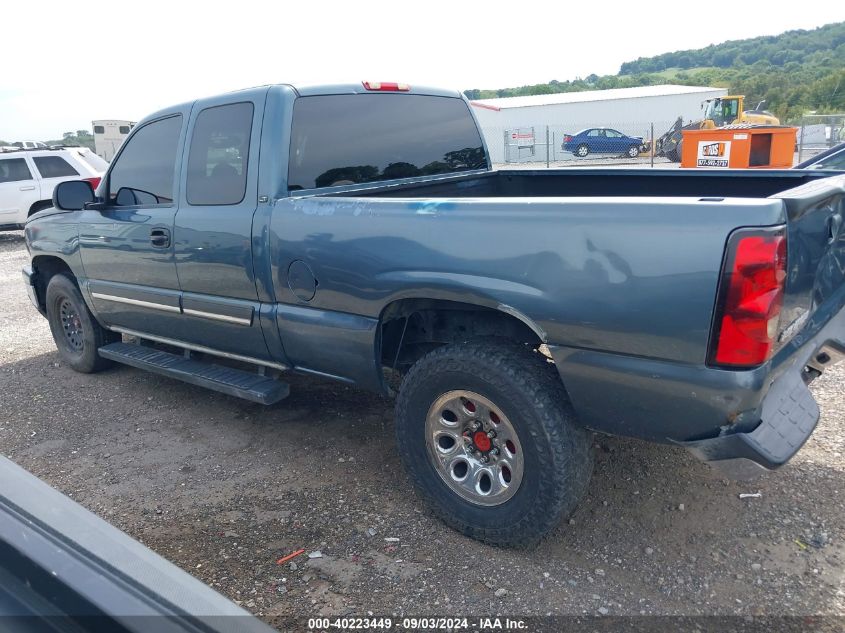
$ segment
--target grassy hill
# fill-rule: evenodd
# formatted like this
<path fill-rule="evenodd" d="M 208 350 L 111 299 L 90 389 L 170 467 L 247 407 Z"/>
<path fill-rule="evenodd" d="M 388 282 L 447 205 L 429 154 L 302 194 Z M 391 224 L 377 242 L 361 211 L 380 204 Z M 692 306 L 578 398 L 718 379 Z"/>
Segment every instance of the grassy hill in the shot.
<path fill-rule="evenodd" d="M 592 74 L 585 78 L 494 90 L 468 90 L 464 93 L 472 99 L 528 95 L 640 86 L 667 83 L 724 87 L 732 93 L 745 94 L 750 107 L 765 98 L 769 108 L 784 121 L 795 121 L 808 110 L 823 112 L 845 112 L 845 21 L 809 30 L 794 30 L 777 35 L 730 41 L 698 49 L 673 52 L 623 63 L 618 74 L 601 76 Z"/>

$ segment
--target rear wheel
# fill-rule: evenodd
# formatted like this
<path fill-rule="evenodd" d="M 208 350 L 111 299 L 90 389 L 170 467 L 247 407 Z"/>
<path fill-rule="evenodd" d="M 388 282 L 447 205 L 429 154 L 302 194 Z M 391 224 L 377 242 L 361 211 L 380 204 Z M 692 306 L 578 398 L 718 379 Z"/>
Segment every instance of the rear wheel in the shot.
<path fill-rule="evenodd" d="M 118 335 L 103 328 L 96 320 L 89 310 L 76 283 L 66 275 L 61 273 L 53 276 L 48 283 L 46 294 L 46 312 L 52 334 L 62 361 L 76 371 L 83 373 L 93 373 L 110 366 L 112 362 L 99 356 L 98 349 L 102 346 L 119 339 Z"/>
<path fill-rule="evenodd" d="M 415 363 L 404 380 L 397 401 L 396 433 L 399 451 L 409 475 L 422 496 L 444 522 L 467 535 L 495 545 L 520 546 L 533 545 L 574 509 L 586 490 L 592 469 L 589 433 L 577 425 L 565 391 L 554 367 L 541 355 L 521 345 L 475 341 L 439 347 Z"/>
<path fill-rule="evenodd" d="M 585 144 L 580 144 L 576 149 L 576 153 L 575 151 L 576 156 L 582 157 L 586 157 L 589 153 L 589 149 L 587 145 Z"/>

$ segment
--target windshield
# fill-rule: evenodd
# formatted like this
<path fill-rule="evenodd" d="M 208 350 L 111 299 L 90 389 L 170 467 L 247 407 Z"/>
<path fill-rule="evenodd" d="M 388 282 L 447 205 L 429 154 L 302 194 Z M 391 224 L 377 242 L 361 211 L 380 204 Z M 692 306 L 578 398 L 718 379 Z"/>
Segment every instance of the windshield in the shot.
<path fill-rule="evenodd" d="M 708 102 L 705 109 L 704 119 L 712 120 L 718 126 L 732 123 L 738 116 L 738 99 L 732 99 L 727 100 L 721 99 L 715 99 Z"/>

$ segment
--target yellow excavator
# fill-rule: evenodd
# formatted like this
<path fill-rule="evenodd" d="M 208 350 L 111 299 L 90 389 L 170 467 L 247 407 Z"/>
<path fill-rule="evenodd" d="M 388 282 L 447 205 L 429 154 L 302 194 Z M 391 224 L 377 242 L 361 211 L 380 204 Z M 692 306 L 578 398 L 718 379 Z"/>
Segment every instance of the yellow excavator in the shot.
<path fill-rule="evenodd" d="M 683 118 L 679 117 L 672 128 L 655 141 L 655 155 L 665 157 L 674 162 L 681 162 L 682 137 L 683 130 L 713 129 L 735 124 L 764 125 L 780 125 L 779 119 L 770 112 L 764 109 L 766 101 L 761 101 L 754 110 L 744 110 L 744 95 L 729 95 L 706 100 L 702 102 L 703 118 L 684 125 Z"/>

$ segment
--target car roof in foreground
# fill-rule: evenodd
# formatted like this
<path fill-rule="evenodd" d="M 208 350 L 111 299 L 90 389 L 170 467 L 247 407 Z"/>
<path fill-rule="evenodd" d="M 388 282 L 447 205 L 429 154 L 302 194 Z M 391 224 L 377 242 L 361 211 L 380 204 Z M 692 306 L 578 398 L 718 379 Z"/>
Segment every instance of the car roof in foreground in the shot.
<path fill-rule="evenodd" d="M 800 163 L 793 168 L 798 169 L 802 169 L 811 167 L 822 160 L 831 156 L 836 155 L 844 151 L 845 151 L 845 142 L 842 142 Z"/>
<path fill-rule="evenodd" d="M 17 554 L 0 560 L 0 571 L 5 576 L 39 579 L 49 573 L 54 579 L 52 586 L 42 582 L 15 582 L 0 586 L 0 616 L 8 606 L 10 597 L 29 604 L 41 605 L 42 593 L 56 601 L 46 613 L 33 613 L 38 618 L 45 618 L 44 627 L 13 626 L 13 630 L 66 630 L 58 616 L 80 617 L 101 615 L 118 620 L 108 630 L 139 630 L 154 617 L 159 621 L 144 627 L 166 631 L 205 631 L 209 633 L 272 633 L 268 626 L 211 588 L 4 457 L 0 455 L 0 546 Z M 10 587 L 23 592 L 8 596 Z M 92 630 L 83 625 L 72 630 Z M 29 616 L 27 611 L 13 615 Z M 48 622 L 47 615 L 57 619 Z"/>

